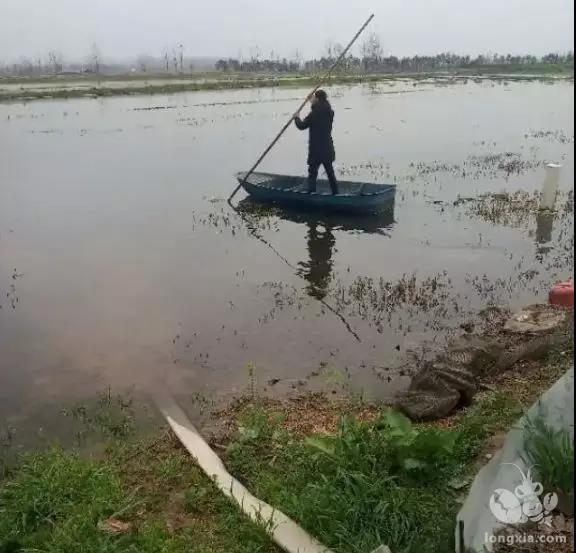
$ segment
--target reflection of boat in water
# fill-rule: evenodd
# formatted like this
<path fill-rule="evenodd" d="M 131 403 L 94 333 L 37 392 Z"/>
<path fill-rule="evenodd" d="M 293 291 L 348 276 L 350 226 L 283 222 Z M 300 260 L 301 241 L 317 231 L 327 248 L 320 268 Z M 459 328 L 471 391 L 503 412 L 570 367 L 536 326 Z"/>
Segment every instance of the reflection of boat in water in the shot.
<path fill-rule="evenodd" d="M 383 205 L 381 212 L 370 214 L 346 213 L 327 213 L 315 211 L 305 211 L 287 206 L 277 206 L 265 207 L 248 196 L 239 202 L 238 209 L 241 213 L 251 218 L 274 216 L 282 220 L 298 224 L 319 224 L 337 231 L 388 235 L 388 230 L 395 224 L 394 215 L 395 201 L 393 197 Z"/>
<path fill-rule="evenodd" d="M 249 198 L 246 198 L 240 202 L 238 207 L 242 213 L 251 218 L 256 217 L 271 216 L 297 224 L 303 224 L 307 226 L 307 243 L 308 259 L 297 263 L 296 273 L 308 281 L 307 291 L 310 296 L 320 300 L 325 299 L 332 276 L 333 260 L 333 254 L 336 242 L 334 231 L 374 234 L 389 236 L 388 232 L 394 223 L 394 200 L 389 201 L 380 213 L 369 215 L 323 213 L 297 210 L 284 207 L 275 207 L 263 211 L 261 205 Z"/>
<path fill-rule="evenodd" d="M 280 205 L 297 207 L 301 209 L 314 209 L 326 212 L 354 212 L 373 213 L 381 210 L 389 202 L 394 200 L 396 189 L 396 185 L 338 181 L 339 193 L 335 195 L 331 194 L 327 181 L 321 180 L 317 181 L 317 191 L 309 193 L 306 178 L 293 176 L 278 175 L 263 173 L 253 173 L 245 180 L 245 173 L 240 173 L 237 177 L 241 185 L 255 200 Z"/>

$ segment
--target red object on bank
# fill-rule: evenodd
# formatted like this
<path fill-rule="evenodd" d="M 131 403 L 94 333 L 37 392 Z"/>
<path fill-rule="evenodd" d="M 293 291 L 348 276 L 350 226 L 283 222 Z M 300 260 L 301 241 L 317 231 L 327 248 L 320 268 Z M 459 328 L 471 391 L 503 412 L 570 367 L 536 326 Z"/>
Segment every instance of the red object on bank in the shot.
<path fill-rule="evenodd" d="M 558 283 L 554 285 L 549 295 L 549 304 L 569 308 L 574 308 L 574 282 L 571 280 L 567 282 Z"/>

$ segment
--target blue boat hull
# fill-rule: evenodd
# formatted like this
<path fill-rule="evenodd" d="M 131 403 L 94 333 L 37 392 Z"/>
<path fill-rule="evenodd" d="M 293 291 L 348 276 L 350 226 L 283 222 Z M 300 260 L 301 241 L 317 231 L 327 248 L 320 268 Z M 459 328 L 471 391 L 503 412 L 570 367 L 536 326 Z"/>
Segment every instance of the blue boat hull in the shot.
<path fill-rule="evenodd" d="M 381 211 L 394 202 L 396 187 L 392 185 L 382 185 L 343 181 L 339 181 L 339 194 L 333 195 L 326 180 L 318 180 L 316 192 L 308 192 L 305 178 L 260 173 L 254 174 L 245 182 L 245 174 L 240 173 L 237 177 L 245 190 L 254 200 L 267 203 L 273 203 L 306 209 L 317 209 L 327 211 L 333 211 L 364 212 L 373 213 Z"/>

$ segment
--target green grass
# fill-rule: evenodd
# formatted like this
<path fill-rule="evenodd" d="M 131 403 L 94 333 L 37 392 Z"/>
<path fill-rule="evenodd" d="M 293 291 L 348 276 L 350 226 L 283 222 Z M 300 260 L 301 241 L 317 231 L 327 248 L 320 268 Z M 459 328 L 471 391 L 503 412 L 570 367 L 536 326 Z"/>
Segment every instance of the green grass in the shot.
<path fill-rule="evenodd" d="M 508 392 L 484 392 L 472 406 L 457 416 L 448 430 L 429 424 L 413 424 L 401 415 L 384 409 L 375 422 L 361 422 L 344 418 L 336 436 L 321 435 L 300 439 L 283 429 L 280 418 L 257 406 L 248 407 L 242 416 L 237 435 L 228 448 L 226 461 L 231 470 L 258 495 L 296 520 L 323 543 L 338 553 L 367 553 L 384 542 L 396 553 L 446 553 L 454 550 L 454 521 L 460 506 L 459 500 L 481 464 L 492 436 L 509 430 L 533 400 L 516 398 Z M 569 367 L 572 357 L 553 355 L 549 360 L 551 381 Z M 536 395 L 544 390 L 532 390 Z"/>
<path fill-rule="evenodd" d="M 506 392 L 497 392 L 484 395 L 477 399 L 476 403 L 455 419 L 459 434 L 458 444 L 459 444 L 458 452 L 461 462 L 468 463 L 478 457 L 484 449 L 487 441 L 490 437 L 510 429 L 520 418 L 528 406 L 524 404 Z"/>
<path fill-rule="evenodd" d="M 335 436 L 296 437 L 282 427 L 282 419 L 259 407 L 249 406 L 242 416 L 237 434 L 231 442 L 226 455 L 229 468 L 259 496 L 291 516 L 336 553 L 367 553 L 384 542 L 396 553 L 441 553 L 453 550 L 453 526 L 462 485 L 475 470 L 477 458 L 490 434 L 510 426 L 517 418 L 523 407 L 503 393 L 484 397 L 474 407 L 461 416 L 455 429 L 443 429 L 428 425 L 415 425 L 395 411 L 383 410 L 377 420 L 367 423 L 344 417 Z M 85 459 L 76 452 L 55 448 L 24 456 L 0 484 L 0 553 L 17 551 L 57 553 L 183 552 L 279 553 L 264 529 L 246 520 L 170 437 L 127 445 L 116 435 L 124 436 L 124 417 L 109 419 L 110 396 L 103 395 L 98 402 L 99 409 L 88 408 L 75 411 L 86 424 L 110 431 L 112 441 L 102 457 Z M 131 524 L 131 531 L 121 535 L 109 535 L 98 529 L 98 523 L 112 517 Z M 115 413 L 118 402 L 111 402 Z"/>
<path fill-rule="evenodd" d="M 125 448 L 116 447 L 102 459 L 82 459 L 78 453 L 55 448 L 25 456 L 0 485 L 0 552 L 93 553 L 218 553 L 225 551 L 232 553 L 279 553 L 266 532 L 243 517 L 235 506 L 224 497 L 193 463 L 187 453 L 165 439 L 161 445 L 147 444 Z M 98 522 L 114 516 L 132 525 L 132 530 L 121 535 L 110 535 L 98 529 Z"/>
<path fill-rule="evenodd" d="M 574 438 L 566 429 L 558 430 L 551 427 L 540 417 L 528 419 L 524 428 L 525 444 L 526 451 L 525 460 L 528 466 L 534 466 L 546 491 L 560 492 L 566 495 L 572 505 L 574 500 Z"/>
<path fill-rule="evenodd" d="M 123 498 L 118 474 L 108 465 L 97 466 L 82 460 L 76 455 L 55 449 L 28 456 L 24 459 L 17 475 L 0 489 L 0 541 L 19 543 L 23 549 L 45 547 L 49 551 L 71 551 L 74 543 L 90 544 L 86 551 L 103 551 L 108 546 L 106 537 L 95 529 L 99 518 L 111 515 L 123 506 Z"/>
<path fill-rule="evenodd" d="M 259 405 L 258 398 L 253 396 L 239 417 L 238 429 L 224 456 L 228 467 L 256 495 L 285 512 L 336 553 L 368 553 L 384 542 L 395 553 L 447 553 L 453 551 L 454 521 L 468 483 L 485 459 L 483 455 L 492 436 L 510 429 L 537 395 L 572 364 L 572 352 L 552 354 L 546 365 L 547 377 L 536 382 L 532 393 L 518 398 L 507 392 L 483 392 L 471 406 L 454 418 L 449 428 L 431 424 L 413 424 L 401 414 L 383 408 L 376 419 L 365 423 L 344 416 L 335 435 L 302 436 L 285 429 L 280 415 Z M 0 553 L 31 552 L 58 553 L 280 553 L 265 529 L 249 521 L 216 488 L 168 433 L 147 441 L 133 438 L 134 410 L 131 402 L 106 392 L 93 405 L 78 406 L 65 413 L 81 426 L 81 443 L 87 441 L 83 427 L 107 439 L 108 446 L 98 456 L 86 457 L 75 451 L 53 448 L 25 455 L 0 478 Z M 567 463 L 573 458 L 573 443 L 546 428 L 532 428 L 531 461 L 548 468 L 542 479 L 551 489 L 573 489 L 573 469 L 570 474 Z M 130 524 L 130 531 L 112 536 L 99 529 L 99 523 L 113 517 Z"/>
<path fill-rule="evenodd" d="M 242 419 L 238 436 L 230 445 L 227 457 L 228 467 L 259 495 L 298 521 L 323 543 L 338 553 L 366 553 L 384 543 L 397 553 L 449 552 L 453 546 L 454 521 L 458 508 L 459 483 L 469 476 L 488 435 L 494 430 L 509 426 L 517 417 L 521 410 L 519 405 L 504 395 L 479 403 L 474 410 L 462 417 L 457 429 L 444 430 L 428 425 L 415 425 L 397 412 L 385 410 L 375 422 L 358 422 L 344 417 L 337 436 L 317 436 L 297 440 L 282 429 L 278 418 L 267 418 L 266 412 L 256 407 L 248 409 Z"/>

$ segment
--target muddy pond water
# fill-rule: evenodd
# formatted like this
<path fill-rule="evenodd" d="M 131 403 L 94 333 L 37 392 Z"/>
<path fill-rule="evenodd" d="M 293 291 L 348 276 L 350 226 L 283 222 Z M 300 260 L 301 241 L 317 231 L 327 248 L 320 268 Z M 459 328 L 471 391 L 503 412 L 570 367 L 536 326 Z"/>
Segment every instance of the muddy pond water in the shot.
<path fill-rule="evenodd" d="M 250 167 L 307 91 L 297 89 L 253 90 L 0 104 L 0 426 L 50 434 L 60 428 L 56 414 L 62 406 L 80 402 L 106 387 L 146 394 L 165 387 L 184 401 L 192 396 L 227 397 L 254 382 L 276 394 L 341 385 L 384 399 L 406 384 L 410 365 L 439 348 L 486 305 L 514 307 L 545 300 L 551 282 L 573 275 L 574 90 L 572 82 L 468 81 L 453 82 L 409 81 L 328 89 L 336 114 L 334 134 L 339 178 L 398 184 L 394 209 L 375 218 L 332 217 L 258 208 L 239 197 L 244 219 L 223 201 L 236 184 L 233 174 Z M 286 174 L 305 174 L 306 134 L 291 128 L 263 164 L 262 170 Z M 541 188 L 547 162 L 562 163 L 558 209 L 553 215 L 536 214 L 534 194 Z M 507 199 L 469 200 L 487 193 L 512 193 Z"/>

